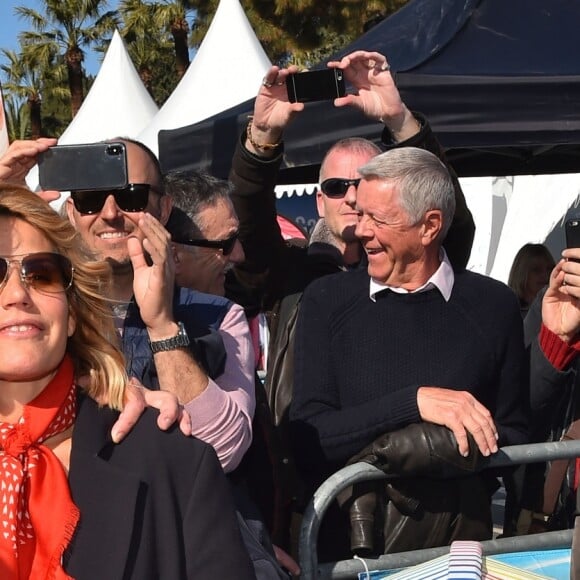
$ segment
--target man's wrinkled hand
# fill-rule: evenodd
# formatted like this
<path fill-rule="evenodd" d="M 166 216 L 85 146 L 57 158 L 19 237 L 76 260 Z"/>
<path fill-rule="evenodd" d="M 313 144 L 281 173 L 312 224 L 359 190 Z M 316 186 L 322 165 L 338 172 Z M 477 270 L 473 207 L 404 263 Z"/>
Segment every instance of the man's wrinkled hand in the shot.
<path fill-rule="evenodd" d="M 498 451 L 497 441 L 498 437 L 497 429 L 489 410 L 475 399 L 469 392 L 436 387 L 420 387 L 417 392 L 417 405 L 422 420 L 445 426 L 452 431 L 458 443 L 458 448 L 461 455 L 467 457 L 469 450 L 467 432 L 471 433 L 480 451 L 485 457 Z"/>

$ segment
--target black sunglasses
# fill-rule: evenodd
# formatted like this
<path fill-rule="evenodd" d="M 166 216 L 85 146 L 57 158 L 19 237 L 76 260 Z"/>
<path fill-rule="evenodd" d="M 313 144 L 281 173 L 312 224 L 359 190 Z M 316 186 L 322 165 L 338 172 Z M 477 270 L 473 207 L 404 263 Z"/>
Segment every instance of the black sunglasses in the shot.
<path fill-rule="evenodd" d="M 123 212 L 138 212 L 142 211 L 147 207 L 150 191 L 156 191 L 149 184 L 137 183 L 132 183 L 123 188 L 111 190 L 79 190 L 70 192 L 75 207 L 79 213 L 88 215 L 97 213 L 101 211 L 109 195 L 113 195 L 117 205 Z"/>
<path fill-rule="evenodd" d="M 19 264 L 21 282 L 28 288 L 33 288 L 42 293 L 56 293 L 65 292 L 72 284 L 74 269 L 69 259 L 59 253 L 43 252 L 27 254 L 18 259 L 0 257 L 0 289 L 4 289 L 10 274 L 10 265 Z"/>
<path fill-rule="evenodd" d="M 239 235 L 239 233 L 237 232 L 227 238 L 222 240 L 192 239 L 179 239 L 173 238 L 173 242 L 184 245 L 221 249 L 224 256 L 228 256 L 233 250 Z"/>
<path fill-rule="evenodd" d="M 335 198 L 343 197 L 347 192 L 350 186 L 357 188 L 360 182 L 360 178 L 353 179 L 335 178 L 330 178 L 323 181 L 320 186 L 323 193 L 325 193 L 328 197 Z"/>

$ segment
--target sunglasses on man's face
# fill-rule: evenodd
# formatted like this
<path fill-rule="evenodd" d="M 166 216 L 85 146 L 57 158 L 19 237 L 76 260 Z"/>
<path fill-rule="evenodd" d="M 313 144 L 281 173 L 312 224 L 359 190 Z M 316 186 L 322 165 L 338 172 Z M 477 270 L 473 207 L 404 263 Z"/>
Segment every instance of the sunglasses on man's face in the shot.
<path fill-rule="evenodd" d="M 117 205 L 121 211 L 128 212 L 139 212 L 145 210 L 148 204 L 149 196 L 149 191 L 155 191 L 149 184 L 137 183 L 132 183 L 123 188 L 103 191 L 83 190 L 72 191 L 71 195 L 75 208 L 79 213 L 88 215 L 98 213 L 102 210 L 108 196 L 112 195 Z"/>
<path fill-rule="evenodd" d="M 330 178 L 323 181 L 320 186 L 323 193 L 329 197 L 334 198 L 344 197 L 351 185 L 357 188 L 360 182 L 360 178 L 353 179 L 335 178 Z"/>
<path fill-rule="evenodd" d="M 187 239 L 173 238 L 173 242 L 179 244 L 190 246 L 213 248 L 220 249 L 225 257 L 231 254 L 238 239 L 239 234 L 237 232 L 227 238 L 222 240 L 192 239 Z"/>
<path fill-rule="evenodd" d="M 69 259 L 57 253 L 47 252 L 26 254 L 18 259 L 0 257 L 0 291 L 4 288 L 9 278 L 12 265 L 17 265 L 22 284 L 43 293 L 58 293 L 65 292 L 72 284 L 74 270 Z"/>

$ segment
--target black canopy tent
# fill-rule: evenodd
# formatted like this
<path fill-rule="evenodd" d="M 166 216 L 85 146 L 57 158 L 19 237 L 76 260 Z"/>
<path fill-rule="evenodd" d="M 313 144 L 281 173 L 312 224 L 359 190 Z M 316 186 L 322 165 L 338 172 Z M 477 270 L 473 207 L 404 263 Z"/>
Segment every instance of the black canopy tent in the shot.
<path fill-rule="evenodd" d="M 572 172 L 580 171 L 580 2 L 576 0 L 412 0 L 400 10 L 374 27 L 338 54 L 337 58 L 356 49 L 374 50 L 386 55 L 404 100 L 410 108 L 426 115 L 459 174 L 463 176 Z M 331 103 L 310 103 L 285 133 L 285 160 L 281 183 L 316 182 L 319 163 L 331 144 L 343 137 L 362 136 L 377 141 L 381 127 L 352 108 L 335 109 Z M 160 160 L 164 170 L 183 168 L 205 169 L 218 176 L 227 177 L 235 142 L 253 108 L 252 99 L 195 125 L 159 133 Z"/>

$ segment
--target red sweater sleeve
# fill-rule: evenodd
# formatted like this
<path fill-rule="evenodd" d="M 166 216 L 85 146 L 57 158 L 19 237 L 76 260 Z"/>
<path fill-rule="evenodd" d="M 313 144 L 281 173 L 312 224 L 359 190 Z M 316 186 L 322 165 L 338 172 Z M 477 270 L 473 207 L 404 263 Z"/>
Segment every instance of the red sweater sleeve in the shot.
<path fill-rule="evenodd" d="M 557 370 L 561 371 L 565 369 L 579 353 L 580 349 L 580 337 L 576 337 L 573 342 L 569 343 L 565 342 L 557 335 L 550 330 L 542 323 L 540 330 L 539 337 L 540 347 L 547 359 Z"/>

